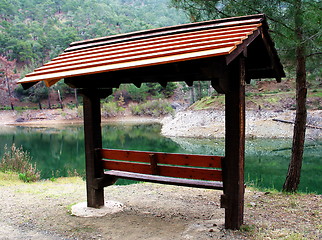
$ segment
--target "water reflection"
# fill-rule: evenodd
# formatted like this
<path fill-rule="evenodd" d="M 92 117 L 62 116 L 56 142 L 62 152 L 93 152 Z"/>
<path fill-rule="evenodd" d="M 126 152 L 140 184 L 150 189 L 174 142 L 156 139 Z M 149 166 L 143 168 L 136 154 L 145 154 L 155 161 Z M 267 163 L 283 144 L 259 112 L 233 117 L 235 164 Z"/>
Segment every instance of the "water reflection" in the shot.
<path fill-rule="evenodd" d="M 69 172 L 74 172 L 74 170 L 83 175 L 85 166 L 84 157 L 84 135 L 82 126 L 70 126 L 61 128 L 7 127 L 0 129 L 0 157 L 3 153 L 3 148 L 5 144 L 10 146 L 13 142 L 18 146 L 22 145 L 24 150 L 27 150 L 31 155 L 38 168 L 42 170 L 42 177 L 46 178 L 62 176 L 67 176 Z M 161 126 L 157 124 L 137 125 L 127 125 L 116 124 L 112 125 L 106 125 L 102 127 L 103 146 L 107 148 L 153 151 L 223 155 L 224 153 L 224 139 L 215 139 L 211 140 L 205 139 L 171 138 L 171 139 L 160 136 L 160 130 Z M 275 188 L 280 189 L 284 181 L 288 165 L 291 152 L 291 140 L 279 139 L 254 139 L 246 141 L 246 161 L 245 178 L 248 183 L 255 183 L 258 187 Z M 304 156 L 303 166 L 300 190 L 306 192 L 314 192 L 322 193 L 322 179 L 321 175 L 322 169 L 322 140 L 318 141 L 307 141 Z"/>
<path fill-rule="evenodd" d="M 38 167 L 41 171 L 42 178 L 49 178 L 53 176 L 67 176 L 68 172 L 76 170 L 81 174 L 84 174 L 85 163 L 84 162 L 84 136 L 82 127 L 68 127 L 60 129 L 54 128 L 45 128 L 23 127 L 16 127 L 9 133 L 4 134 L 0 132 L 0 155 L 2 155 L 3 147 L 5 144 L 10 145 L 14 143 L 18 146 L 23 146 L 23 150 L 30 152 L 34 162 L 36 162 Z"/>
<path fill-rule="evenodd" d="M 250 140 L 246 140 L 245 153 L 245 179 L 248 185 L 254 184 L 255 186 L 263 188 L 273 188 L 281 190 L 286 176 L 291 154 L 292 139 L 252 139 Z M 322 139 L 318 140 L 307 140 L 304 153 L 300 185 L 299 190 L 303 192 L 316 192 L 320 194 L 322 193 L 322 179 L 321 175 L 322 171 Z M 224 155 L 224 139 L 216 139 L 212 140 L 206 139 L 193 139 L 173 138 L 181 147 L 194 153 L 215 154 Z"/>

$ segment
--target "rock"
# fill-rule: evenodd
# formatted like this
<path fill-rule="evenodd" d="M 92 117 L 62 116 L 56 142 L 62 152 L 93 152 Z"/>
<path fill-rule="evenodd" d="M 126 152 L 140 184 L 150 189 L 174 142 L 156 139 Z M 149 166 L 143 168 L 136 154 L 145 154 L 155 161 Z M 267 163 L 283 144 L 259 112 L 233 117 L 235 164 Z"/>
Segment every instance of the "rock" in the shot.
<path fill-rule="evenodd" d="M 171 107 L 176 110 L 181 109 L 182 108 L 181 104 L 177 103 L 178 102 L 173 102 L 172 104 L 171 102 Z"/>
<path fill-rule="evenodd" d="M 164 119 L 162 127 L 161 134 L 168 137 L 181 137 L 204 138 L 221 138 L 225 136 L 225 112 L 220 110 L 204 110 L 194 111 L 188 110 L 190 111 L 180 111 L 176 113 L 174 117 Z M 259 137 L 260 138 L 293 138 L 293 128 L 292 124 L 288 124 L 271 121 L 275 118 L 284 119 L 292 122 L 295 116 L 295 111 L 283 110 L 285 111 L 274 111 L 270 110 L 254 111 L 250 110 L 246 112 L 246 137 L 251 139 Z M 308 112 L 308 123 L 317 126 L 322 126 L 322 110 L 316 110 L 314 111 Z M 306 138 L 321 138 L 322 131 L 319 129 L 312 129 L 308 128 L 306 134 Z"/>
<path fill-rule="evenodd" d="M 106 201 L 104 206 L 100 208 L 95 208 L 87 207 L 87 202 L 82 202 L 77 204 L 73 206 L 71 210 L 73 216 L 74 215 L 80 217 L 102 217 L 108 214 L 112 214 L 123 211 L 124 207 L 122 203 L 114 201 Z"/>
<path fill-rule="evenodd" d="M 23 118 L 19 118 L 14 121 L 18 122 L 24 122 L 26 120 Z"/>

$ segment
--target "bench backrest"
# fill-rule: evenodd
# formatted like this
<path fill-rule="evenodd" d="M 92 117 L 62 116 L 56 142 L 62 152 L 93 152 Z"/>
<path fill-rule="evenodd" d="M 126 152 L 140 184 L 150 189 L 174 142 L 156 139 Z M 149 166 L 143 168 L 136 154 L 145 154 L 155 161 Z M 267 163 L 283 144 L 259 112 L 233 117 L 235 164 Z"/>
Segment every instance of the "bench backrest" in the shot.
<path fill-rule="evenodd" d="M 104 169 L 115 170 L 138 173 L 171 177 L 193 179 L 215 181 L 222 181 L 222 161 L 223 157 L 219 156 L 188 154 L 180 154 L 156 152 L 134 151 L 107 149 L 100 149 L 100 155 L 102 159 Z"/>

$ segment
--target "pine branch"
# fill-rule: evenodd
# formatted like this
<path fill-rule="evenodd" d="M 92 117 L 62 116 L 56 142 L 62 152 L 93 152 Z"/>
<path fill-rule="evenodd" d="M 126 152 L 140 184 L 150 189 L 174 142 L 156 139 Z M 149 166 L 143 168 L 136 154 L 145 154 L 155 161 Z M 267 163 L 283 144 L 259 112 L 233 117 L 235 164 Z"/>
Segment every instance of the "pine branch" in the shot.
<path fill-rule="evenodd" d="M 295 29 L 294 29 L 282 22 L 276 19 L 266 15 L 267 19 L 268 19 L 274 22 L 279 24 L 284 27 L 292 31 L 295 31 Z M 242 5 L 257 13 L 261 13 L 263 12 L 249 5 L 244 3 L 245 2 L 241 2 L 236 0 L 231 0 L 233 1 L 237 4 L 244 4 Z"/>
<path fill-rule="evenodd" d="M 321 55 L 322 53 L 322 52 L 314 52 L 316 53 L 312 53 L 308 55 L 306 55 L 306 59 L 307 58 L 317 55 Z"/>

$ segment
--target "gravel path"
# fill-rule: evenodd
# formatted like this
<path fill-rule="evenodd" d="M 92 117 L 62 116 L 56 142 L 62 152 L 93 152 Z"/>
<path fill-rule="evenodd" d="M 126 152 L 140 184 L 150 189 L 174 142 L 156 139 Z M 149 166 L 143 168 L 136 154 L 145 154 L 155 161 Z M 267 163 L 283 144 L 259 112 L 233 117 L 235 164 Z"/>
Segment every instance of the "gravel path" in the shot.
<path fill-rule="evenodd" d="M 0 240 L 51 240 L 60 240 L 63 238 L 58 236 L 54 236 L 51 234 L 47 233 L 43 233 L 39 230 L 31 230 L 26 227 L 19 227 L 15 225 L 10 225 L 4 222 L 0 222 Z"/>

